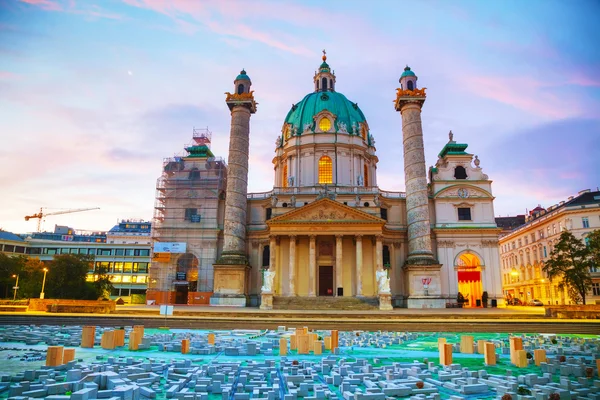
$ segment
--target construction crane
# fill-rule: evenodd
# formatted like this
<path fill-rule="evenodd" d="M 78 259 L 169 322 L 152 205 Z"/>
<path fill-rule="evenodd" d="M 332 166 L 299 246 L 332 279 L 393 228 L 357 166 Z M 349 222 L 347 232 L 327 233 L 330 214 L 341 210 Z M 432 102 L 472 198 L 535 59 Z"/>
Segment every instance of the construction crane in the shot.
<path fill-rule="evenodd" d="M 41 232 L 41 223 L 43 218 L 44 220 L 46 216 L 66 214 L 85 211 L 101 209 L 98 207 L 94 207 L 92 208 L 86 208 L 72 209 L 53 212 L 48 213 L 43 211 L 41 207 L 39 213 L 28 216 L 25 216 L 25 221 L 29 221 L 31 219 L 38 219 L 37 226 L 37 232 Z"/>

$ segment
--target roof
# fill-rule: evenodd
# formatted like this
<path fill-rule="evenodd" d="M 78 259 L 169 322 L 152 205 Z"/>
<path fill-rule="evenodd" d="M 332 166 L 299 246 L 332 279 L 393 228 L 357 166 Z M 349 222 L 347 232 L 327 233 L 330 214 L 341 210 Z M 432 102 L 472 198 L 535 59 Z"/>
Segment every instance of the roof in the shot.
<path fill-rule="evenodd" d="M 343 94 L 333 91 L 311 93 L 307 95 L 298 103 L 292 106 L 285 119 L 284 124 L 290 124 L 299 132 L 303 132 L 306 124 L 314 128 L 314 116 L 325 110 L 329 111 L 337 117 L 335 126 L 335 130 L 339 130 L 340 122 L 345 124 L 348 133 L 358 134 L 358 132 L 351 132 L 353 123 L 358 131 L 358 122 L 366 122 L 366 118 L 356 103 L 349 101 Z"/>
<path fill-rule="evenodd" d="M 411 70 L 409 66 L 407 65 L 404 70 L 404 71 L 401 76 L 401 78 L 411 76 L 416 77 L 415 73 L 412 71 Z"/>
<path fill-rule="evenodd" d="M 495 218 L 495 221 L 498 227 L 505 231 L 509 231 L 514 229 L 524 224 L 525 224 L 525 215 L 515 215 L 517 216 L 499 217 Z"/>
<path fill-rule="evenodd" d="M 248 75 L 247 75 L 245 70 L 243 68 L 242 70 L 238 76 L 237 76 L 235 80 L 246 80 L 250 81 L 250 79 Z"/>
<path fill-rule="evenodd" d="M 444 157 L 447 155 L 469 155 L 465 151 L 469 144 L 465 144 L 457 143 L 454 141 L 449 141 L 444 147 L 439 154 L 440 157 Z"/>
<path fill-rule="evenodd" d="M 25 240 L 13 233 L 5 231 L 0 231 L 0 240 L 7 240 L 23 242 Z"/>

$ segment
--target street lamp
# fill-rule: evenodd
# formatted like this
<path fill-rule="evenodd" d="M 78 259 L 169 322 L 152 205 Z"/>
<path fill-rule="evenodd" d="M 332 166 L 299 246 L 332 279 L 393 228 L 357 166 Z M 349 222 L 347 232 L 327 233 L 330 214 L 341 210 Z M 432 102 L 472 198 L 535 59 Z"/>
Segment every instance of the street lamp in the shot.
<path fill-rule="evenodd" d="M 46 274 L 48 270 L 47 268 L 43 268 L 44 273 L 43 278 L 42 288 L 41 291 L 40 295 L 40 299 L 44 299 L 44 291 L 46 278 Z"/>
<path fill-rule="evenodd" d="M 16 282 L 14 288 L 13 286 L 14 291 L 14 295 L 13 300 L 14 301 L 16 300 L 16 296 L 18 288 L 19 275 L 17 274 L 13 274 L 12 277 L 15 278 L 16 278 Z"/>

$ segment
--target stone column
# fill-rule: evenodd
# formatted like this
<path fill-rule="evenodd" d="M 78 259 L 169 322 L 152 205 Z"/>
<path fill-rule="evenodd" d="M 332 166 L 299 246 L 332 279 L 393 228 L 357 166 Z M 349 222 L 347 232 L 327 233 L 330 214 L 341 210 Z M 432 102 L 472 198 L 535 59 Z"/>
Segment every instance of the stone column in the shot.
<path fill-rule="evenodd" d="M 289 286 L 290 296 L 296 296 L 296 290 L 295 286 L 296 280 L 295 272 L 296 266 L 296 235 L 290 235 L 289 237 L 290 241 L 289 246 Z"/>
<path fill-rule="evenodd" d="M 248 163 L 250 110 L 243 106 L 234 106 L 231 112 L 231 128 L 228 161 L 228 168 L 224 230 L 224 244 L 223 255 L 232 254 L 245 256 L 246 246 L 245 247 L 246 225 L 247 193 Z"/>
<path fill-rule="evenodd" d="M 356 296 L 362 296 L 362 265 L 363 261 L 362 242 L 362 235 L 355 235 L 356 245 Z"/>
<path fill-rule="evenodd" d="M 396 101 L 396 111 L 401 111 L 402 123 L 404 158 L 404 165 L 406 192 L 406 199 L 408 230 L 408 255 L 407 264 L 432 265 L 437 263 L 432 253 L 427 180 L 421 119 L 421 108 L 425 100 L 425 91 L 421 88 L 422 92 L 398 89 L 398 93 Z"/>
<path fill-rule="evenodd" d="M 221 256 L 213 265 L 214 278 L 213 291 L 210 301 L 210 305 L 223 305 L 246 306 L 248 300 L 249 284 L 249 266 L 246 249 L 246 221 L 249 145 L 250 117 L 252 113 L 256 112 L 256 103 L 250 90 L 251 82 L 245 71 L 241 71 L 234 81 L 234 93 L 227 93 L 226 101 L 231 113 L 231 123 L 228 159 L 226 197 L 224 215 L 224 244 Z"/>
<path fill-rule="evenodd" d="M 343 288 L 343 235 L 336 235 L 336 267 L 335 265 L 336 271 L 336 285 L 338 290 Z M 336 294 L 336 296 L 340 294 Z"/>
<path fill-rule="evenodd" d="M 279 288 L 279 283 L 275 283 L 281 281 L 277 276 L 277 272 L 276 257 L 278 248 L 277 247 L 277 236 L 272 234 L 269 238 L 269 270 L 275 273 L 273 285 L 273 291 L 275 291 L 275 288 Z"/>
<path fill-rule="evenodd" d="M 309 287 L 308 289 L 309 293 L 309 297 L 316 297 L 316 235 L 310 235 L 309 238 Z"/>

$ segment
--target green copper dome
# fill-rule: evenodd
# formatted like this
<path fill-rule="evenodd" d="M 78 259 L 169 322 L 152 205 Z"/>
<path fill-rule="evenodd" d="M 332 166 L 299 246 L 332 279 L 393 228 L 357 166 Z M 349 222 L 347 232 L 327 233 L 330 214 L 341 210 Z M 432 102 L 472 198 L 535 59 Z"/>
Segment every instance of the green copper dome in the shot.
<path fill-rule="evenodd" d="M 246 80 L 250 81 L 250 79 L 248 75 L 246 75 L 246 71 L 243 69 L 240 73 L 236 78 L 235 80 Z"/>
<path fill-rule="evenodd" d="M 344 125 L 348 133 L 358 134 L 359 124 L 366 121 L 365 116 L 356 103 L 350 101 L 342 94 L 334 91 L 322 92 L 309 93 L 298 103 L 294 105 L 285 118 L 285 124 L 291 124 L 293 129 L 300 133 L 306 130 L 304 128 L 308 123 L 310 126 L 309 130 L 314 130 L 315 126 L 314 116 L 325 110 L 329 111 L 337 117 L 333 130 L 337 131 L 341 128 L 340 124 Z M 356 131 L 353 131 L 353 126 Z"/>
<path fill-rule="evenodd" d="M 412 71 L 411 71 L 410 67 L 406 66 L 403 73 L 402 72 L 401 78 L 406 77 L 410 77 L 408 76 L 414 77 L 416 76 L 414 72 Z"/>

